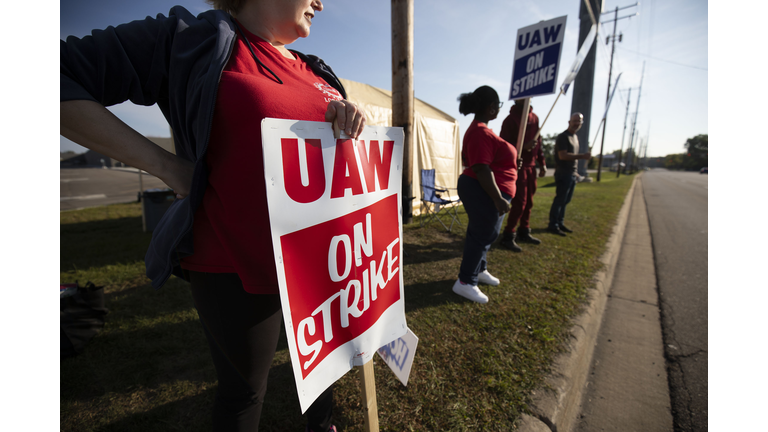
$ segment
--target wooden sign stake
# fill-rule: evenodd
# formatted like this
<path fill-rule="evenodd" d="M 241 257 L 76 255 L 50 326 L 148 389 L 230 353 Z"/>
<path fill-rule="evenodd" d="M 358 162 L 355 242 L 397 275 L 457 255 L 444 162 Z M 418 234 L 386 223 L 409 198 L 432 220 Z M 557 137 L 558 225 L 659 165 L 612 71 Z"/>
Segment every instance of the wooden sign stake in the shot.
<path fill-rule="evenodd" d="M 527 127 L 527 121 L 529 113 L 530 102 L 530 98 L 525 98 L 523 105 L 523 113 L 521 117 L 516 146 L 518 155 L 518 170 L 522 169 L 522 152 L 523 142 L 525 135 Z"/>
<path fill-rule="evenodd" d="M 356 366 L 359 376 L 362 400 L 365 411 L 365 432 L 378 432 L 379 430 L 377 405 L 373 363 L 373 358 L 363 366 Z"/>

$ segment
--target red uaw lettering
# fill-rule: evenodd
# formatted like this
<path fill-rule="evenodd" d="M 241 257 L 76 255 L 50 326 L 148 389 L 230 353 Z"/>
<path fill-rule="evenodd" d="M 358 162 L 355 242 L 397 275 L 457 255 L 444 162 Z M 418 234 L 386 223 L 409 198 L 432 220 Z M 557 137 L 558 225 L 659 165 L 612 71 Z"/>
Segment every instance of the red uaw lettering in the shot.
<path fill-rule="evenodd" d="M 302 159 L 299 141 L 294 138 L 281 138 L 284 183 L 287 195 L 293 200 L 300 203 L 310 203 L 319 199 L 325 191 L 325 176 L 323 164 L 321 139 L 306 139 L 304 146 L 306 157 Z M 302 162 L 304 162 L 304 170 L 302 170 Z"/>
<path fill-rule="evenodd" d="M 376 323 L 385 311 L 400 299 L 400 247 L 397 193 L 365 208 L 329 221 L 282 236 L 280 240 L 286 279 L 286 288 L 290 304 L 290 315 L 303 375 L 305 379 L 322 360 L 339 347 L 363 334 Z M 325 255 L 327 259 L 316 259 Z"/>
<path fill-rule="evenodd" d="M 361 158 L 361 162 L 368 192 L 375 192 L 375 181 L 378 177 L 379 186 L 379 190 L 387 189 L 394 145 L 394 141 L 383 141 L 384 147 L 383 161 L 379 145 L 379 141 L 375 140 L 369 141 L 370 147 L 370 151 L 366 150 L 365 141 L 361 140 L 357 142 L 358 150 Z"/>
<path fill-rule="evenodd" d="M 346 190 L 351 189 L 353 195 L 358 195 L 363 193 L 362 185 L 354 150 L 354 142 L 348 139 L 344 140 L 339 139 L 336 143 L 336 149 L 334 163 L 331 191 L 331 198 L 340 198 L 344 197 Z"/>

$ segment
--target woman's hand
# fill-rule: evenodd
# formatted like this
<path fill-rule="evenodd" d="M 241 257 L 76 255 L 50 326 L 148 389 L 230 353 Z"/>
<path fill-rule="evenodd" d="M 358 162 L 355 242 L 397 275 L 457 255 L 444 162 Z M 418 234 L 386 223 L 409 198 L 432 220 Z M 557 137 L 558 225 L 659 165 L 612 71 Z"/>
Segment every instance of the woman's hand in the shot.
<path fill-rule="evenodd" d="M 470 167 L 476 173 L 478 181 L 483 189 L 489 196 L 492 200 L 500 216 L 502 216 L 510 211 L 510 203 L 504 199 L 495 181 L 492 171 L 488 165 L 484 164 L 476 164 Z"/>
<path fill-rule="evenodd" d="M 191 188 L 194 170 L 194 163 L 180 157 L 175 156 L 169 167 L 165 170 L 161 179 L 169 187 L 175 192 L 177 200 L 185 198 L 189 195 Z"/>
<path fill-rule="evenodd" d="M 499 213 L 499 217 L 509 212 L 511 208 L 511 206 L 509 202 L 505 199 L 500 196 L 495 199 L 494 198 L 494 203 Z"/>
<path fill-rule="evenodd" d="M 332 122 L 336 121 L 340 130 L 343 130 L 349 136 L 354 139 L 360 135 L 366 123 L 365 115 L 361 109 L 355 104 L 346 100 L 334 101 L 329 102 L 325 115 L 325 122 Z"/>
<path fill-rule="evenodd" d="M 173 154 L 161 148 L 127 125 L 99 103 L 88 100 L 75 100 L 60 103 L 60 131 L 61 135 L 85 147 L 118 160 L 128 165 L 145 171 L 159 178 L 174 191 L 179 199 L 185 197 L 190 193 L 194 169 L 194 163 Z"/>

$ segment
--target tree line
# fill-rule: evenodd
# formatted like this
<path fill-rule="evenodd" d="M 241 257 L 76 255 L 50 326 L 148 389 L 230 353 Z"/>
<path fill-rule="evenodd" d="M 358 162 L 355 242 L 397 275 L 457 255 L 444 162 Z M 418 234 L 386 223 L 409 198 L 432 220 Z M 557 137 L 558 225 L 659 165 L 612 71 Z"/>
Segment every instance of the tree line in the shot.
<path fill-rule="evenodd" d="M 675 170 L 698 171 L 702 168 L 708 166 L 708 134 L 701 134 L 688 139 L 684 145 L 685 152 L 677 154 L 671 154 L 663 157 L 649 158 L 643 161 L 645 166 L 649 167 L 664 168 Z M 550 134 L 542 137 L 542 148 L 545 158 L 547 167 L 551 168 L 555 167 L 554 153 L 554 146 L 558 134 Z M 615 150 L 612 154 L 617 158 L 621 155 L 622 162 L 629 160 L 635 160 L 634 154 L 627 155 L 627 149 L 622 152 Z M 595 169 L 598 161 L 597 155 L 590 160 L 588 165 L 588 169 Z M 632 149 L 628 151 L 632 154 Z"/>

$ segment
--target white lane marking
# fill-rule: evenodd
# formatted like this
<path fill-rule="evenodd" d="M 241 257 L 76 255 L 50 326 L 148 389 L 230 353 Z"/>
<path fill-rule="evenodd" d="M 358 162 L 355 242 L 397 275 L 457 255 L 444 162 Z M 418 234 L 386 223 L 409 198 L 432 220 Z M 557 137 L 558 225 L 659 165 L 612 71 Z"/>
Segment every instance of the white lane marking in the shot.
<path fill-rule="evenodd" d="M 85 181 L 90 180 L 87 178 L 74 178 L 70 179 L 60 179 L 60 182 L 65 183 L 77 181 Z"/>
<path fill-rule="evenodd" d="M 60 197 L 60 201 L 73 200 L 82 200 L 101 199 L 106 198 L 106 194 L 96 194 L 92 195 L 75 196 L 71 197 Z"/>

